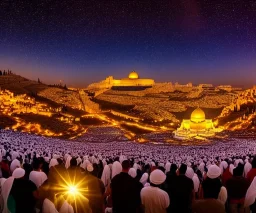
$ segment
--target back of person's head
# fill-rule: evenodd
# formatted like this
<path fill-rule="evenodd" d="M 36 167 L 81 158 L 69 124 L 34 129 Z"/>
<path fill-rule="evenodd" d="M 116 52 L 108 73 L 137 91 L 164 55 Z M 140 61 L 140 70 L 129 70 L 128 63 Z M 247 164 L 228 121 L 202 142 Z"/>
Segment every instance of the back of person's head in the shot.
<path fill-rule="evenodd" d="M 33 161 L 32 166 L 34 170 L 38 170 L 40 167 L 41 162 L 40 161 L 38 158 L 35 158 Z"/>
<path fill-rule="evenodd" d="M 233 176 L 242 176 L 243 174 L 244 167 L 240 162 L 237 167 L 233 170 Z"/>
<path fill-rule="evenodd" d="M 70 166 L 72 167 L 77 166 L 77 162 L 76 158 L 72 158 L 70 161 Z"/>
<path fill-rule="evenodd" d="M 122 169 L 128 171 L 130 168 L 130 164 L 129 160 L 124 160 L 122 163 Z"/>
<path fill-rule="evenodd" d="M 205 199 L 213 198 L 214 199 L 218 199 L 218 196 L 222 185 L 220 179 L 216 178 L 212 179 L 208 177 L 203 181 L 202 188 L 203 186 L 203 194 Z"/>
<path fill-rule="evenodd" d="M 176 174 L 176 172 L 178 168 L 176 164 L 171 164 L 170 171 L 172 174 Z"/>
<path fill-rule="evenodd" d="M 150 180 L 150 185 L 153 186 L 159 186 L 164 183 L 164 182 L 166 179 L 166 175 L 161 170 L 157 169 L 152 172 L 151 173 L 149 178 Z"/>
<path fill-rule="evenodd" d="M 183 164 L 182 163 L 179 169 L 179 174 L 181 175 L 185 175 L 185 174 L 187 170 L 187 165 Z"/>
<path fill-rule="evenodd" d="M 60 166 L 63 162 L 64 161 L 60 158 L 58 158 L 57 161 Z"/>
<path fill-rule="evenodd" d="M 256 168 L 256 158 L 254 157 L 252 161 L 252 168 Z"/>

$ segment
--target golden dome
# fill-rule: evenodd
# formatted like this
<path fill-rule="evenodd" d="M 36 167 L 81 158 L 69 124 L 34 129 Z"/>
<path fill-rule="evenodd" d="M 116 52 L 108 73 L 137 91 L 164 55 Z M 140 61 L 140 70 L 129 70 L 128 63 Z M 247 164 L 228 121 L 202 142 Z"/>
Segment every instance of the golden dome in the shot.
<path fill-rule="evenodd" d="M 205 121 L 205 114 L 203 110 L 198 107 L 198 108 L 193 111 L 191 115 L 191 121 L 197 123 Z"/>
<path fill-rule="evenodd" d="M 138 79 L 139 77 L 137 73 L 138 72 L 132 71 L 129 75 L 129 79 Z"/>

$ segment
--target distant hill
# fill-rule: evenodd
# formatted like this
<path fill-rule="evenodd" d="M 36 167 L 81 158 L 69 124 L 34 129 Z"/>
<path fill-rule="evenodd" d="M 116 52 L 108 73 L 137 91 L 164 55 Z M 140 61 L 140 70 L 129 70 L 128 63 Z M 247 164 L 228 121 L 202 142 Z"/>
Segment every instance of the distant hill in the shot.
<path fill-rule="evenodd" d="M 17 95 L 18 94 L 24 94 L 37 93 L 49 87 L 48 86 L 48 85 L 43 84 L 36 81 L 34 81 L 30 80 L 18 75 L 12 74 L 10 75 L 8 75 L 0 76 L 0 85 L 1 89 L 6 89 L 12 92 Z"/>

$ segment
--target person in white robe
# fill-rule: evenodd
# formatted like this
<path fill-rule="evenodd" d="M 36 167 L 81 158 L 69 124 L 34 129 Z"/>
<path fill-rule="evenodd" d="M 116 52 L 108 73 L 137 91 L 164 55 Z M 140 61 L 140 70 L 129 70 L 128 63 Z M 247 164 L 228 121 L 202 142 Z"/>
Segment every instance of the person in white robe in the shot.
<path fill-rule="evenodd" d="M 111 179 L 111 171 L 108 165 L 105 165 L 103 171 L 101 178 L 102 181 L 105 187 L 105 189 L 110 185 Z"/>
<path fill-rule="evenodd" d="M 148 173 L 144 173 L 141 178 L 140 181 L 143 185 L 144 187 L 145 185 L 148 181 L 148 177 L 149 177 Z"/>
<path fill-rule="evenodd" d="M 244 168 L 244 177 L 246 178 L 248 173 L 252 168 L 252 166 L 250 162 L 249 162 L 247 158 L 245 161 L 246 162 Z"/>
<path fill-rule="evenodd" d="M 118 174 L 122 172 L 122 166 L 120 162 L 116 161 L 115 161 L 112 166 L 112 179 Z"/>
<path fill-rule="evenodd" d="M 158 187 L 162 184 L 163 184 L 166 179 L 166 176 L 161 170 L 157 169 L 150 174 L 150 186 L 146 187 L 144 187 L 141 191 L 141 201 L 145 211 L 143 212 L 148 213 L 166 213 L 166 210 L 170 204 L 170 200 L 168 194 Z"/>
<path fill-rule="evenodd" d="M 245 198 L 244 205 L 246 207 L 248 207 L 254 204 L 256 200 L 256 178 L 255 176 L 250 186 L 247 191 Z"/>

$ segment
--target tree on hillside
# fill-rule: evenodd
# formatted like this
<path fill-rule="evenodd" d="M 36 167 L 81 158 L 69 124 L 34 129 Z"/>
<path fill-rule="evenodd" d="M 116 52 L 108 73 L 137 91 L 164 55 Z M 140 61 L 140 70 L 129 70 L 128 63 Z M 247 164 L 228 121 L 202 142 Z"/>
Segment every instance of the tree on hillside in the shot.
<path fill-rule="evenodd" d="M 2 76 L 2 71 L 0 69 L 0 76 Z"/>
<path fill-rule="evenodd" d="M 3 75 L 6 75 L 6 71 L 4 69 Z"/>
<path fill-rule="evenodd" d="M 38 77 L 38 82 L 40 85 L 41 82 L 39 78 Z"/>
<path fill-rule="evenodd" d="M 64 88 L 66 91 L 68 89 L 65 83 Z"/>

